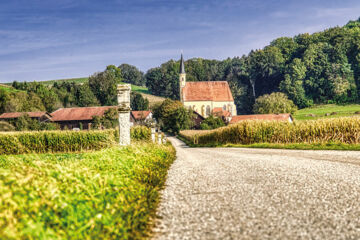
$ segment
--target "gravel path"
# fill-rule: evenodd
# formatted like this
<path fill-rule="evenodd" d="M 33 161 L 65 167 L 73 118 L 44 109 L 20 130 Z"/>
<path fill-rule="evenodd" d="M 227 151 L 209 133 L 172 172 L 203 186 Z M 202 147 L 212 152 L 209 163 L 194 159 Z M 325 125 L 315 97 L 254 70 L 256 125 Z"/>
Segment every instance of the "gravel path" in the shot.
<path fill-rule="evenodd" d="M 360 152 L 318 151 L 281 150 L 259 149 L 213 148 L 188 148 L 179 140 L 172 138 L 171 140 L 176 148 L 178 157 L 170 170 L 158 212 L 159 217 L 154 232 L 154 239 L 360 239 Z"/>

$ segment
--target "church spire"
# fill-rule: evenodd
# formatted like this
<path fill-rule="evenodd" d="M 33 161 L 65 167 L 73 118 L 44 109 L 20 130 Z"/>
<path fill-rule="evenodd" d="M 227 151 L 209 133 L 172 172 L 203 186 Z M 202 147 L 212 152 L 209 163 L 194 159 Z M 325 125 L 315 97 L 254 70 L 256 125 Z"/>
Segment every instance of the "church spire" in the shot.
<path fill-rule="evenodd" d="M 180 74 L 185 74 L 185 67 L 184 63 L 183 54 L 181 54 L 180 70 Z"/>

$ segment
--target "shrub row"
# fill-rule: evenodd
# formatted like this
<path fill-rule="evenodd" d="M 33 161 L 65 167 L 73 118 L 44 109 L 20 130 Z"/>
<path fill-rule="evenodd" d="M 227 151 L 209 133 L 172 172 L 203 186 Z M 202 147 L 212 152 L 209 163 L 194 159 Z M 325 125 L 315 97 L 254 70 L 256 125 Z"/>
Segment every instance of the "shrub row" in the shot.
<path fill-rule="evenodd" d="M 360 118 L 355 117 L 349 118 L 326 119 L 305 121 L 290 123 L 286 122 L 264 121 L 247 121 L 210 131 L 200 132 L 202 131 L 184 131 L 180 133 L 181 136 L 195 144 L 212 144 L 216 145 L 227 144 L 242 144 L 265 143 L 279 143 L 283 144 L 292 143 L 307 143 L 311 144 L 316 143 L 335 143 L 356 144 L 360 144 Z"/>
<path fill-rule="evenodd" d="M 13 154 L 36 153 L 59 152 L 71 152 L 91 150 L 98 150 L 112 145 L 118 143 L 119 133 L 117 129 L 110 129 L 101 131 L 97 130 L 91 131 L 49 131 L 27 132 L 20 132 L 0 133 L 0 154 Z M 143 127 L 134 127 L 131 131 L 131 136 L 133 140 L 150 140 L 150 129 Z"/>

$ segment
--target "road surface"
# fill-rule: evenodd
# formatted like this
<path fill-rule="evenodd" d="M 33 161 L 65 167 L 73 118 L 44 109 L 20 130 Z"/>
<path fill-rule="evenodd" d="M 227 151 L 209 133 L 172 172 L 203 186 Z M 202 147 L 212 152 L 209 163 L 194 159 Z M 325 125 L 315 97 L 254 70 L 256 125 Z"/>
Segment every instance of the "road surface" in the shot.
<path fill-rule="evenodd" d="M 360 152 L 279 150 L 261 149 L 218 148 L 188 148 L 179 140 L 172 138 L 171 140 L 177 151 L 177 159 L 171 167 L 158 211 L 158 217 L 154 231 L 154 239 L 360 239 Z"/>

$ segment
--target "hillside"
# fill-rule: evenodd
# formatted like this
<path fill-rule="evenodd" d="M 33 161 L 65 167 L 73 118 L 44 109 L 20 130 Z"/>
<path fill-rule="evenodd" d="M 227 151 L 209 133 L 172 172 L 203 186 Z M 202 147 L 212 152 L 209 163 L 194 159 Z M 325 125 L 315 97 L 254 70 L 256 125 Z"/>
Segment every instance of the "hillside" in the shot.
<path fill-rule="evenodd" d="M 324 118 L 332 118 L 345 117 L 352 116 L 357 115 L 355 116 L 360 116 L 360 105 L 356 104 L 346 105 L 341 105 L 330 104 L 326 105 L 317 105 L 309 108 L 305 108 L 297 111 L 294 115 L 295 120 L 310 120 Z"/>

